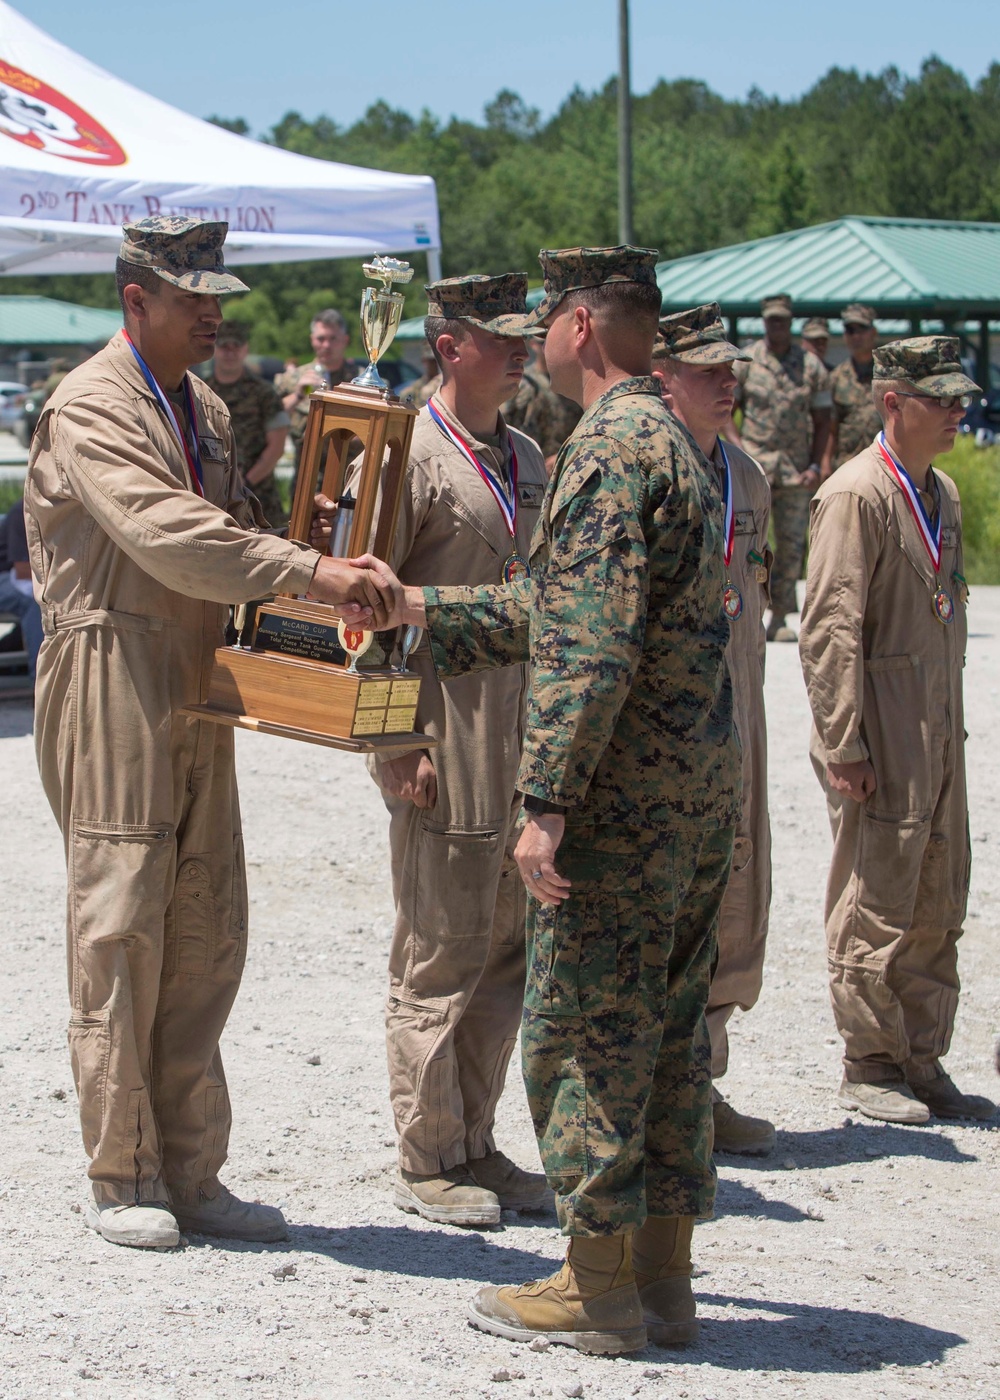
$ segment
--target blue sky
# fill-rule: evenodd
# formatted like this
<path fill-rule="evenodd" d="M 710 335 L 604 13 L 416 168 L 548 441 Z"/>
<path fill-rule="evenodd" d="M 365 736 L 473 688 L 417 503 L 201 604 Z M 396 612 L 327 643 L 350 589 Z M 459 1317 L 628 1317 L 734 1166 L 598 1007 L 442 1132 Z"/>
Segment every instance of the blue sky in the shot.
<path fill-rule="evenodd" d="M 479 119 L 484 103 L 501 87 L 510 87 L 548 116 L 577 83 L 586 90 L 601 86 L 617 67 L 617 0 L 505 0 L 503 5 L 470 0 L 181 0 L 156 5 L 149 0 L 12 0 L 12 5 L 67 45 L 138 86 L 196 115 L 244 116 L 258 135 L 291 109 L 310 119 L 323 114 L 347 126 L 379 97 L 413 113 L 425 106 L 438 115 Z M 727 97 L 743 97 L 752 85 L 785 98 L 800 94 L 833 64 L 875 72 L 892 63 L 909 74 L 933 51 L 976 81 L 999 52 L 997 0 L 962 0 L 943 8 L 938 0 L 910 0 L 891 7 L 864 0 L 692 0 L 631 0 L 633 89 L 644 93 L 660 78 L 697 77 Z"/>

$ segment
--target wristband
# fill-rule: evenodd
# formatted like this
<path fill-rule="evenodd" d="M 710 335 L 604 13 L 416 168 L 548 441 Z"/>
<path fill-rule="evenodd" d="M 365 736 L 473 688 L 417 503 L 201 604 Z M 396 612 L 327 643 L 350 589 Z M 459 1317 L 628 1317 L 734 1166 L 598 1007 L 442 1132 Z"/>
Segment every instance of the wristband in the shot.
<path fill-rule="evenodd" d="M 523 806 L 526 813 L 531 816 L 555 814 L 556 815 L 564 815 L 566 810 L 565 806 L 539 798 L 531 794 L 525 794 L 523 800 Z"/>

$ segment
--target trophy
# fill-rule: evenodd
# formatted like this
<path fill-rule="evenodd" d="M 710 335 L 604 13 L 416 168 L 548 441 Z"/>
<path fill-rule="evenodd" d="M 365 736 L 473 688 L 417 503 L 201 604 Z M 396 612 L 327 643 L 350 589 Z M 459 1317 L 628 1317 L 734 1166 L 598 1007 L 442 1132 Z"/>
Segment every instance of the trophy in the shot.
<path fill-rule="evenodd" d="M 400 323 L 405 296 L 393 290 L 394 284 L 406 285 L 413 277 L 413 270 L 406 262 L 376 254 L 370 263 L 362 265 L 368 279 L 382 281 L 382 288 L 365 287 L 362 298 L 360 322 L 363 342 L 369 356 L 369 363 L 363 373 L 352 381 L 355 386 L 388 391 L 390 387 L 377 371 L 377 363 L 394 338 Z"/>
<path fill-rule="evenodd" d="M 187 711 L 200 718 L 355 751 L 430 747 L 434 741 L 413 731 L 421 679 L 407 669 L 407 657 L 418 636 L 404 644 L 401 666 L 359 664 L 373 645 L 375 633 L 346 625 L 335 606 L 283 594 L 258 606 L 248 646 L 245 640 L 245 610 L 236 612 L 236 645 L 217 649 L 203 702 Z M 369 550 L 384 560 L 391 556 L 404 472 L 417 411 L 400 403 L 377 371 L 377 363 L 391 343 L 401 319 L 404 296 L 393 288 L 410 280 L 414 271 L 403 261 L 376 255 L 363 267 L 368 277 L 383 285 L 364 289 L 360 324 L 370 364 L 354 382 L 311 394 L 288 537 L 308 543 L 317 490 L 336 502 L 338 508 L 328 552 L 335 557 L 355 557 Z"/>

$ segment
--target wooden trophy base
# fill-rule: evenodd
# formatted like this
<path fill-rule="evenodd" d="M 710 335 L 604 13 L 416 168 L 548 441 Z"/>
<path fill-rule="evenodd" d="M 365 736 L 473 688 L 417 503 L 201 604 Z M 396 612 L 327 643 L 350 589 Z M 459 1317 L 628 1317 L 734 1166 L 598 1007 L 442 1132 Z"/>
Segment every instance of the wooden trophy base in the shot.
<path fill-rule="evenodd" d="M 383 667 L 351 671 L 339 660 L 345 656 L 337 638 L 338 614 L 331 606 L 282 598 L 263 605 L 258 612 L 253 648 L 225 647 L 216 649 L 206 703 L 189 707 L 185 712 L 198 718 L 356 752 L 369 752 L 384 748 L 423 749 L 437 742 L 413 729 L 421 679 L 414 674 Z"/>

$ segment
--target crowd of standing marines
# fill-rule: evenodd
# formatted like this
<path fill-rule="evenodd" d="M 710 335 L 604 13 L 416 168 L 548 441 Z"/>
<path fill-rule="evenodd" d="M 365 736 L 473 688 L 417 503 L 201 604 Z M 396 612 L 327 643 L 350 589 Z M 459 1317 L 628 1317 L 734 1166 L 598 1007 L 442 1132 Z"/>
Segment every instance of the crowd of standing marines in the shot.
<path fill-rule="evenodd" d="M 212 356 L 223 320 L 220 297 L 246 288 L 223 264 L 226 224 L 158 217 L 125 227 L 116 273 L 125 326 L 103 351 L 65 378 L 45 405 L 32 446 L 25 496 L 34 579 L 46 629 L 37 671 L 36 741 L 42 781 L 65 840 L 68 876 L 69 1041 L 91 1183 L 85 1223 L 113 1244 L 170 1247 L 183 1231 L 265 1242 L 287 1237 L 280 1210 L 238 1198 L 220 1182 L 232 1116 L 218 1044 L 246 958 L 247 895 L 231 730 L 190 718 L 233 605 L 284 591 L 335 603 L 352 626 L 425 632 L 411 663 L 423 677 L 417 727 L 438 741 L 426 752 L 380 752 L 369 764 L 388 808 L 395 917 L 385 1015 L 390 1095 L 400 1144 L 395 1204 L 436 1223 L 489 1226 L 506 1210 L 555 1208 L 569 1248 L 552 1278 L 478 1292 L 469 1315 L 476 1327 L 517 1341 L 543 1338 L 600 1354 L 692 1342 L 699 1328 L 691 1285 L 693 1224 L 714 1209 L 714 1152 L 769 1153 L 775 1128 L 732 1107 L 716 1088 L 728 1065 L 727 1020 L 760 994 L 771 886 L 763 684 L 765 637 L 788 634 L 807 520 L 812 521 L 799 644 L 814 723 L 810 754 L 827 798 L 834 845 L 825 909 L 831 999 L 845 1054 L 840 1103 L 887 1122 L 992 1118 L 991 1101 L 961 1092 L 943 1069 L 958 1003 L 957 951 L 970 879 L 962 695 L 966 600 L 959 493 L 933 460 L 950 449 L 974 386 L 950 337 L 926 336 L 877 346 L 871 310 L 853 305 L 843 315 L 852 357 L 830 377 L 818 356 L 791 344 L 789 299 L 765 303 L 765 339 L 747 352 L 730 341 L 716 304 L 662 317 L 653 250 L 630 247 L 542 251 L 543 301 L 529 312 L 526 274 L 450 278 L 429 285 L 425 332 L 438 375 L 416 422 L 392 559 L 333 560 L 325 549 L 337 507 L 319 495 L 309 544 L 274 533 L 241 472 L 225 396 L 249 404 L 237 350 L 216 369 L 222 397 L 188 371 Z M 554 452 L 506 422 L 534 342 L 544 340 L 544 387 L 581 417 Z M 520 1031 L 523 1075 L 545 1175 L 518 1167 L 494 1143 L 494 1115 Z M 253 467 L 262 482 L 301 390 L 294 372 L 280 401 L 264 395 Z M 768 541 L 773 512 L 781 594 Z"/>

